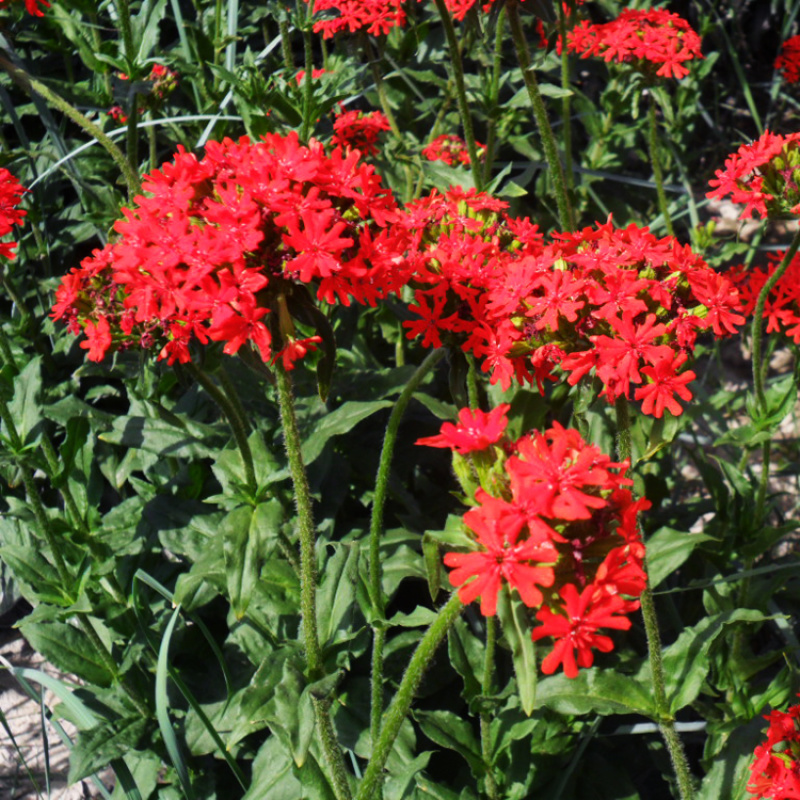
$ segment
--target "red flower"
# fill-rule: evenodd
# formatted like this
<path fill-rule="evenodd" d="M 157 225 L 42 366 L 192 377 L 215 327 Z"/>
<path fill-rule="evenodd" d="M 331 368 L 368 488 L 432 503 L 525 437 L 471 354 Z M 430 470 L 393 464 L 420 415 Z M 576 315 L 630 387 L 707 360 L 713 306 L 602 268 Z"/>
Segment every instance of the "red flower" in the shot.
<path fill-rule="evenodd" d="M 430 161 L 440 160 L 450 166 L 457 165 L 469 166 L 471 162 L 466 142 L 456 135 L 448 134 L 441 134 L 422 150 L 422 155 Z M 476 141 L 476 147 L 479 156 L 483 156 L 485 152 L 485 146 Z"/>
<path fill-rule="evenodd" d="M 652 366 L 644 367 L 641 372 L 652 381 L 648 384 L 637 389 L 635 393 L 635 400 L 642 400 L 642 411 L 646 414 L 651 414 L 657 418 L 661 418 L 665 407 L 675 416 L 682 414 L 682 408 L 674 398 L 675 393 L 685 401 L 691 400 L 692 395 L 685 384 L 697 377 L 693 371 L 688 370 L 678 375 L 678 371 L 687 359 L 685 354 L 676 356 L 671 352 L 659 360 Z"/>
<path fill-rule="evenodd" d="M 560 595 L 563 602 L 564 615 L 554 613 L 547 607 L 541 608 L 536 617 L 542 624 L 532 632 L 534 642 L 546 637 L 552 637 L 556 640 L 553 649 L 542 662 L 541 667 L 544 674 L 553 674 L 559 665 L 563 665 L 565 675 L 570 679 L 578 676 L 578 667 L 587 668 L 592 666 L 594 657 L 592 649 L 608 653 L 613 647 L 613 641 L 608 637 L 597 633 L 599 628 L 630 629 L 631 623 L 627 617 L 618 615 L 625 610 L 625 601 L 617 595 L 597 597 L 596 588 L 590 584 L 580 594 L 574 585 L 568 584 L 562 588 Z"/>
<path fill-rule="evenodd" d="M 347 146 L 358 149 L 365 156 L 374 155 L 377 151 L 377 143 L 380 133 L 391 129 L 388 118 L 381 112 L 377 111 L 367 114 L 360 111 L 348 111 L 337 116 L 333 122 L 334 134 L 331 141 L 335 144 L 342 147 Z"/>
<path fill-rule="evenodd" d="M 23 188 L 12 174 L 4 168 L 0 168 L 0 239 L 11 232 L 14 226 L 23 225 L 23 220 L 27 212 L 18 207 L 25 192 Z M 15 242 L 0 242 L 0 257 L 14 258 Z"/>
<path fill-rule="evenodd" d="M 525 528 L 525 521 L 514 507 L 502 500 L 483 494 L 481 506 L 467 512 L 464 517 L 465 524 L 477 534 L 477 542 L 484 549 L 470 553 L 446 553 L 443 563 L 454 568 L 449 577 L 453 586 L 459 587 L 459 598 L 466 604 L 481 597 L 481 614 L 492 617 L 496 612 L 497 595 L 502 585 L 502 579 L 510 586 L 517 589 L 524 603 L 530 607 L 537 607 L 543 600 L 542 592 L 533 584 L 550 587 L 554 581 L 553 565 L 559 557 L 555 547 L 547 538 L 548 527 L 542 522 L 537 528 L 528 527 L 528 537 L 518 542 L 518 538 Z M 473 576 L 473 581 L 466 583 Z"/>
<path fill-rule="evenodd" d="M 732 202 L 745 204 L 740 218 L 750 218 L 755 211 L 762 217 L 800 214 L 800 144 L 800 132 L 783 136 L 766 132 L 752 144 L 741 146 L 738 151 L 728 157 L 723 170 L 717 170 L 709 185 L 715 188 L 705 196 L 712 198 L 722 198 L 729 195 Z"/>
<path fill-rule="evenodd" d="M 604 24 L 594 24 L 584 19 L 568 34 L 567 49 L 584 57 L 601 56 L 607 62 L 612 61 L 627 63 L 648 74 L 667 78 L 674 77 L 680 79 L 689 73 L 684 63 L 696 59 L 702 59 L 699 37 L 682 17 L 663 9 L 641 10 L 625 9 L 615 21 Z"/>
<path fill-rule="evenodd" d="M 488 413 L 478 409 L 463 408 L 458 415 L 459 423 L 455 425 L 448 422 L 443 423 L 440 435 L 418 439 L 416 444 L 433 447 L 450 448 L 461 454 L 484 450 L 500 440 L 508 423 L 506 414 L 510 408 L 510 404 L 501 404 Z"/>
<path fill-rule="evenodd" d="M 763 717 L 769 721 L 766 741 L 755 748 L 755 759 L 751 767 L 751 777 L 746 788 L 760 800 L 800 800 L 800 763 L 797 759 L 797 747 L 800 742 L 800 732 L 798 728 L 798 718 L 800 718 L 800 704 L 789 708 L 787 712 L 775 710 Z"/>
<path fill-rule="evenodd" d="M 45 0 L 24 0 L 27 12 L 35 16 L 44 16 L 44 9 L 49 8 L 51 4 Z M 8 4 L 13 0 L 0 0 L 0 8 Z"/>
<path fill-rule="evenodd" d="M 800 79 L 800 35 L 796 35 L 786 40 L 783 45 L 780 53 L 774 63 L 775 68 L 782 71 L 784 79 L 787 83 L 797 83 Z"/>
<path fill-rule="evenodd" d="M 112 338 L 109 324 L 106 318 L 101 316 L 95 321 L 87 321 L 84 330 L 86 337 L 86 341 L 81 342 L 80 347 L 88 350 L 87 358 L 92 361 L 101 362 L 112 343 Z"/>
<path fill-rule="evenodd" d="M 393 27 L 405 25 L 406 16 L 402 6 L 402 0 L 316 0 L 314 7 L 314 15 L 328 11 L 337 12 L 337 16 L 325 18 L 314 23 L 314 32 L 321 32 L 326 39 L 345 29 L 352 33 L 364 29 L 371 35 L 387 34 Z"/>
<path fill-rule="evenodd" d="M 285 137 L 273 134 L 255 143 L 246 138 L 208 143 L 202 160 L 180 148 L 173 161 L 145 177 L 143 194 L 114 226 L 120 238 L 82 263 L 63 282 L 52 316 L 66 319 L 72 330 L 83 327 L 94 336 L 101 317 L 113 332 L 114 347 L 156 347 L 160 358 L 189 360 L 191 342 L 223 341 L 223 352 L 235 355 L 245 343 L 254 346 L 268 363 L 276 350 L 288 368 L 319 339 L 297 337 L 291 314 L 307 324 L 309 315 L 301 306 L 312 301 L 307 291 L 297 284 L 314 285 L 319 300 L 374 303 L 403 287 L 408 273 L 400 258 L 407 246 L 405 229 L 387 227 L 398 215 L 392 195 L 382 187 L 372 167 L 359 162 L 359 153 L 336 149 L 328 156 L 319 142 L 301 145 L 295 133 Z"/>

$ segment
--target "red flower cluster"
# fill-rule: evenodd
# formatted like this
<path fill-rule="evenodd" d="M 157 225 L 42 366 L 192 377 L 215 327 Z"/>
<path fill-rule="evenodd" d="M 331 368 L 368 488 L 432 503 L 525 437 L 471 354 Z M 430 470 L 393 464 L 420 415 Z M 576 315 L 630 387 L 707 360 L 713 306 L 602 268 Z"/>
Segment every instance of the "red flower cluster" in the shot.
<path fill-rule="evenodd" d="M 767 333 L 782 333 L 790 337 L 796 344 L 800 344 L 800 255 L 796 255 L 768 296 L 764 308 L 763 319 L 767 321 Z M 732 268 L 727 275 L 737 288 L 744 305 L 743 313 L 749 317 L 753 312 L 760 292 L 784 258 L 785 252 L 768 253 L 769 264 L 763 269 L 749 268 L 742 266 Z"/>
<path fill-rule="evenodd" d="M 24 0 L 25 5 L 27 12 L 35 16 L 44 16 L 44 9 L 49 8 L 51 4 L 46 0 Z M 15 0 L 0 0 L 0 8 L 8 5 Z"/>
<path fill-rule="evenodd" d="M 790 38 L 784 42 L 781 52 L 776 59 L 774 63 L 775 68 L 782 71 L 784 79 L 787 83 L 797 83 L 800 79 L 800 34 Z"/>
<path fill-rule="evenodd" d="M 18 207 L 25 191 L 14 176 L 4 168 L 0 168 L 0 238 L 4 237 L 11 232 L 14 225 L 21 225 L 27 212 Z M 5 257 L 11 259 L 15 257 L 14 251 L 16 247 L 16 242 L 0 242 L 0 257 Z"/>
<path fill-rule="evenodd" d="M 755 748 L 755 760 L 751 767 L 751 777 L 747 787 L 748 791 L 760 800 L 800 800 L 800 739 L 800 704 L 789 708 L 787 713 L 775 710 L 763 717 L 769 721 L 767 740 Z"/>
<path fill-rule="evenodd" d="M 422 151 L 422 155 L 430 161 L 441 160 L 450 166 L 458 164 L 466 166 L 470 166 L 471 161 L 465 141 L 456 135 L 444 134 L 437 137 L 427 146 Z M 476 141 L 476 147 L 479 156 L 484 156 L 486 147 Z"/>
<path fill-rule="evenodd" d="M 338 12 L 337 16 L 325 18 L 314 23 L 314 32 L 322 32 L 324 39 L 331 38 L 337 33 L 346 29 L 351 33 L 364 29 L 371 35 L 387 34 L 394 26 L 404 26 L 406 18 L 402 0 L 315 0 L 314 13 L 329 11 Z"/>
<path fill-rule="evenodd" d="M 729 195 L 732 202 L 746 204 L 740 217 L 749 219 L 755 211 L 763 217 L 800 214 L 800 144 L 800 132 L 783 136 L 766 131 L 760 138 L 751 144 L 741 146 L 738 151 L 728 157 L 723 170 L 717 170 L 714 178 L 708 183 L 714 189 L 706 194 L 708 198 L 722 198 Z"/>
<path fill-rule="evenodd" d="M 680 79 L 689 73 L 685 62 L 702 58 L 700 38 L 683 17 L 663 9 L 638 10 L 625 9 L 615 21 L 604 24 L 595 24 L 583 19 L 567 36 L 567 49 L 583 57 L 600 56 L 607 62 L 613 61 L 630 64 L 647 75 L 653 76 L 653 66 L 659 66 L 654 75 L 667 78 L 674 77 Z"/>
<path fill-rule="evenodd" d="M 495 461 L 485 474 L 492 476 L 475 494 L 476 505 L 463 516 L 475 547 L 468 553 L 446 553 L 444 563 L 453 569 L 449 578 L 464 604 L 481 597 L 481 612 L 487 617 L 496 614 L 498 593 L 506 586 L 515 589 L 526 606 L 539 609 L 533 639 L 554 638 L 554 649 L 542 662 L 543 673 L 551 674 L 562 664 L 567 677 L 576 678 L 579 668 L 593 665 L 593 649 L 608 652 L 614 647 L 610 638 L 597 632 L 602 628 L 627 629 L 631 624 L 626 615 L 636 610 L 647 579 L 643 570 L 644 550 L 637 524 L 637 513 L 651 506 L 644 498 L 635 502 L 628 488 L 633 482 L 625 476 L 628 463 L 615 463 L 595 446 L 586 444 L 578 432 L 555 425 L 544 433 L 534 432 L 514 442 L 503 440 L 506 405 L 486 414 L 461 410 L 458 425 L 442 428 L 442 439 L 459 452 L 482 453 Z M 417 443 L 442 445 L 435 437 Z"/>
<path fill-rule="evenodd" d="M 192 340 L 225 342 L 224 353 L 235 354 L 246 342 L 256 346 L 265 362 L 280 355 L 288 368 L 320 338 L 299 338 L 293 320 L 314 325 L 306 284 L 315 284 L 320 300 L 373 304 L 405 283 L 388 224 L 398 217 L 395 201 L 370 166 L 359 163 L 359 152 L 336 149 L 328 156 L 319 142 L 301 145 L 295 133 L 285 137 L 275 134 L 253 143 L 247 138 L 208 143 L 203 159 L 180 149 L 173 161 L 145 177 L 144 188 L 149 196 L 137 196 L 135 208 L 123 210 L 125 218 L 114 225 L 119 239 L 96 252 L 62 280 L 52 316 L 66 319 L 72 331 L 86 333 L 90 360 L 100 360 L 109 349 L 137 346 L 159 349 L 159 359 L 190 361 L 189 345 Z"/>
<path fill-rule="evenodd" d="M 675 397 L 688 401 L 692 395 L 685 385 L 696 376 L 684 367 L 700 331 L 710 330 L 719 337 L 732 333 L 744 322 L 737 293 L 731 281 L 710 269 L 703 259 L 671 237 L 660 239 L 633 225 L 617 231 L 610 222 L 572 234 L 554 234 L 552 243 L 545 245 L 534 225 L 502 215 L 504 204 L 485 195 L 453 193 L 443 196 L 435 194 L 409 208 L 407 221 L 420 251 L 411 257 L 415 303 L 409 307 L 420 319 L 405 322 L 409 338 L 420 335 L 424 346 L 456 345 L 482 361 L 482 369 L 505 389 L 514 381 L 537 383 L 542 391 L 544 380 L 555 380 L 558 367 L 572 386 L 592 371 L 604 386 L 602 394 L 610 403 L 633 392 L 645 413 L 661 417 L 665 409 L 676 415 L 682 410 Z"/>
<path fill-rule="evenodd" d="M 388 119 L 382 112 L 378 111 L 367 114 L 356 110 L 344 112 L 336 117 L 333 124 L 334 132 L 332 139 L 333 144 L 343 147 L 347 146 L 357 149 L 365 156 L 372 156 L 378 151 L 376 146 L 380 133 L 391 129 Z"/>

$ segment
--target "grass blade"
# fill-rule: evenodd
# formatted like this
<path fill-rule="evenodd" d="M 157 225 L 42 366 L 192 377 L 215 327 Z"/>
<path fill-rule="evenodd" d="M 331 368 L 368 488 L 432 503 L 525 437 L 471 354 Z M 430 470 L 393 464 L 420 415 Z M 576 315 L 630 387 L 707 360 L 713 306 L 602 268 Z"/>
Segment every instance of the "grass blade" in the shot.
<path fill-rule="evenodd" d="M 156 675 L 156 682 L 155 701 L 157 721 L 169 756 L 177 772 L 184 794 L 190 800 L 195 800 L 187 766 L 182 754 L 169 714 L 169 703 L 167 689 L 169 646 L 174 629 L 180 614 L 180 605 L 174 609 L 165 631 L 159 648 Z"/>

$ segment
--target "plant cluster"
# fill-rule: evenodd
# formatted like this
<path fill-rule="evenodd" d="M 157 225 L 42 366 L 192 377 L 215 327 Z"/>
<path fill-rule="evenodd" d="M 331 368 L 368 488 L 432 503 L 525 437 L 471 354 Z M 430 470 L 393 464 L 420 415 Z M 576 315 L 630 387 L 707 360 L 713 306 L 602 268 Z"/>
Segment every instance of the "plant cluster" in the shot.
<path fill-rule="evenodd" d="M 791 85 L 799 76 L 793 4 L 776 0 L 767 19 L 748 0 L 733 15 L 715 3 L 633 8 L 583 2 L 299 0 L 295 3 L 42 0 L 0 1 L 0 535 L 0 608 L 25 608 L 17 627 L 30 644 L 77 682 L 2 663 L 43 704 L 37 684 L 55 689 L 61 704 L 42 714 L 74 723 L 69 781 L 89 781 L 109 800 L 254 800 L 299 796 L 312 800 L 620 800 L 800 799 L 798 709 L 798 645 L 793 622 L 800 610 L 796 541 L 800 461 L 796 420 L 800 334 L 800 117 Z M 760 230 L 728 238 L 713 214 L 731 204 Z"/>

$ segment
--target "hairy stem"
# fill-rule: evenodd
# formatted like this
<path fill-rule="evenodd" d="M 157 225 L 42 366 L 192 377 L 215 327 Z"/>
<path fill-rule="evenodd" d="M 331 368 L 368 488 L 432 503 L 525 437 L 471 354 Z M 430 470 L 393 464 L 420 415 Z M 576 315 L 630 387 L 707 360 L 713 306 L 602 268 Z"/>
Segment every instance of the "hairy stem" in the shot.
<path fill-rule="evenodd" d="M 36 93 L 66 116 L 96 140 L 109 154 L 121 171 L 128 188 L 129 200 L 137 194 L 141 193 L 141 185 L 139 177 L 122 152 L 103 131 L 69 103 L 39 81 L 16 67 L 5 58 L 0 57 L 0 67 L 6 70 L 14 82 L 28 94 Z"/>
<path fill-rule="evenodd" d="M 372 753 L 356 796 L 356 800 L 374 800 L 382 785 L 384 768 L 402 724 L 408 714 L 416 692 L 426 671 L 432 660 L 436 650 L 450 628 L 461 612 L 463 605 L 457 593 L 453 593 L 446 604 L 440 609 L 438 615 L 421 639 L 411 659 L 392 702 L 384 715 L 380 735 L 373 745 Z"/>
<path fill-rule="evenodd" d="M 542 142 L 544 152 L 550 171 L 550 176 L 554 186 L 560 224 L 566 232 L 574 229 L 573 213 L 567 190 L 563 167 L 559 158 L 555 139 L 531 61 L 530 53 L 519 15 L 518 0 L 508 0 L 506 6 L 507 14 L 518 59 L 529 98 Z"/>
<path fill-rule="evenodd" d="M 663 172 L 660 157 L 660 152 L 658 144 L 656 109 L 656 100 L 654 94 L 650 92 L 648 113 L 649 125 L 648 147 L 656 186 L 659 209 L 663 217 L 668 235 L 674 236 L 674 229 L 668 209 L 664 187 Z"/>
<path fill-rule="evenodd" d="M 385 642 L 385 612 L 382 585 L 382 569 L 380 557 L 380 544 L 383 531 L 383 515 L 388 489 L 392 460 L 400 423 L 413 394 L 427 375 L 444 356 L 445 350 L 441 348 L 431 352 L 419 366 L 403 390 L 392 410 L 387 426 L 380 458 L 371 517 L 369 547 L 369 581 L 373 619 L 373 641 L 371 675 L 371 700 L 370 729 L 373 743 L 377 740 L 380 730 L 384 699 L 383 686 L 383 650 Z"/>
<path fill-rule="evenodd" d="M 640 598 L 641 608 L 646 634 L 659 728 L 668 750 L 679 789 L 681 800 L 691 800 L 694 796 L 693 780 L 682 744 L 675 728 L 675 720 L 669 709 L 664 673 L 661 639 L 652 591 L 650 587 L 648 582 Z M 624 396 L 617 399 L 616 408 L 618 443 L 618 457 L 621 462 L 631 458 L 631 422 L 627 400 Z M 644 568 L 647 575 L 646 562 Z"/>
<path fill-rule="evenodd" d="M 303 638 L 309 677 L 313 681 L 321 679 L 324 675 L 324 665 L 317 627 L 315 530 L 311 496 L 301 450 L 301 440 L 297 423 L 294 400 L 290 377 L 279 359 L 274 366 L 283 434 L 295 495 L 300 545 L 301 611 Z M 338 800 L 349 800 L 351 795 L 342 753 L 335 736 L 329 712 L 329 701 L 316 700 L 314 704 L 316 721 L 325 758 Z"/>
<path fill-rule="evenodd" d="M 489 712 L 481 709 L 480 716 L 480 733 L 482 757 L 486 771 L 485 784 L 485 792 L 489 800 L 500 800 L 492 763 L 490 724 L 492 718 Z M 481 691 L 483 698 L 491 696 L 493 686 L 494 666 L 497 626 L 495 616 L 486 617 L 486 640 L 484 658 L 484 667 Z"/>
<path fill-rule="evenodd" d="M 489 91 L 489 100 L 490 116 L 488 125 L 486 150 L 483 167 L 484 171 L 484 183 L 488 184 L 491 179 L 493 165 L 497 143 L 497 118 L 500 112 L 499 103 L 499 83 L 502 70 L 502 49 L 504 40 L 505 12 L 502 6 L 496 21 L 495 39 L 491 79 Z"/>
<path fill-rule="evenodd" d="M 569 190 L 574 187 L 574 178 L 572 160 L 571 113 L 571 84 L 569 53 L 566 46 L 567 38 L 567 15 L 563 3 L 557 3 L 559 34 L 562 43 L 561 62 L 561 85 L 565 92 L 570 92 L 562 97 L 562 137 L 564 153 L 565 176 Z"/>
<path fill-rule="evenodd" d="M 446 7 L 444 0 L 435 0 L 437 10 L 441 18 L 448 44 L 452 74 L 455 84 L 457 99 L 475 187 L 479 192 L 483 186 L 483 177 L 481 165 L 478 158 L 476 143 L 465 85 L 463 67 L 460 51 L 452 18 Z"/>

